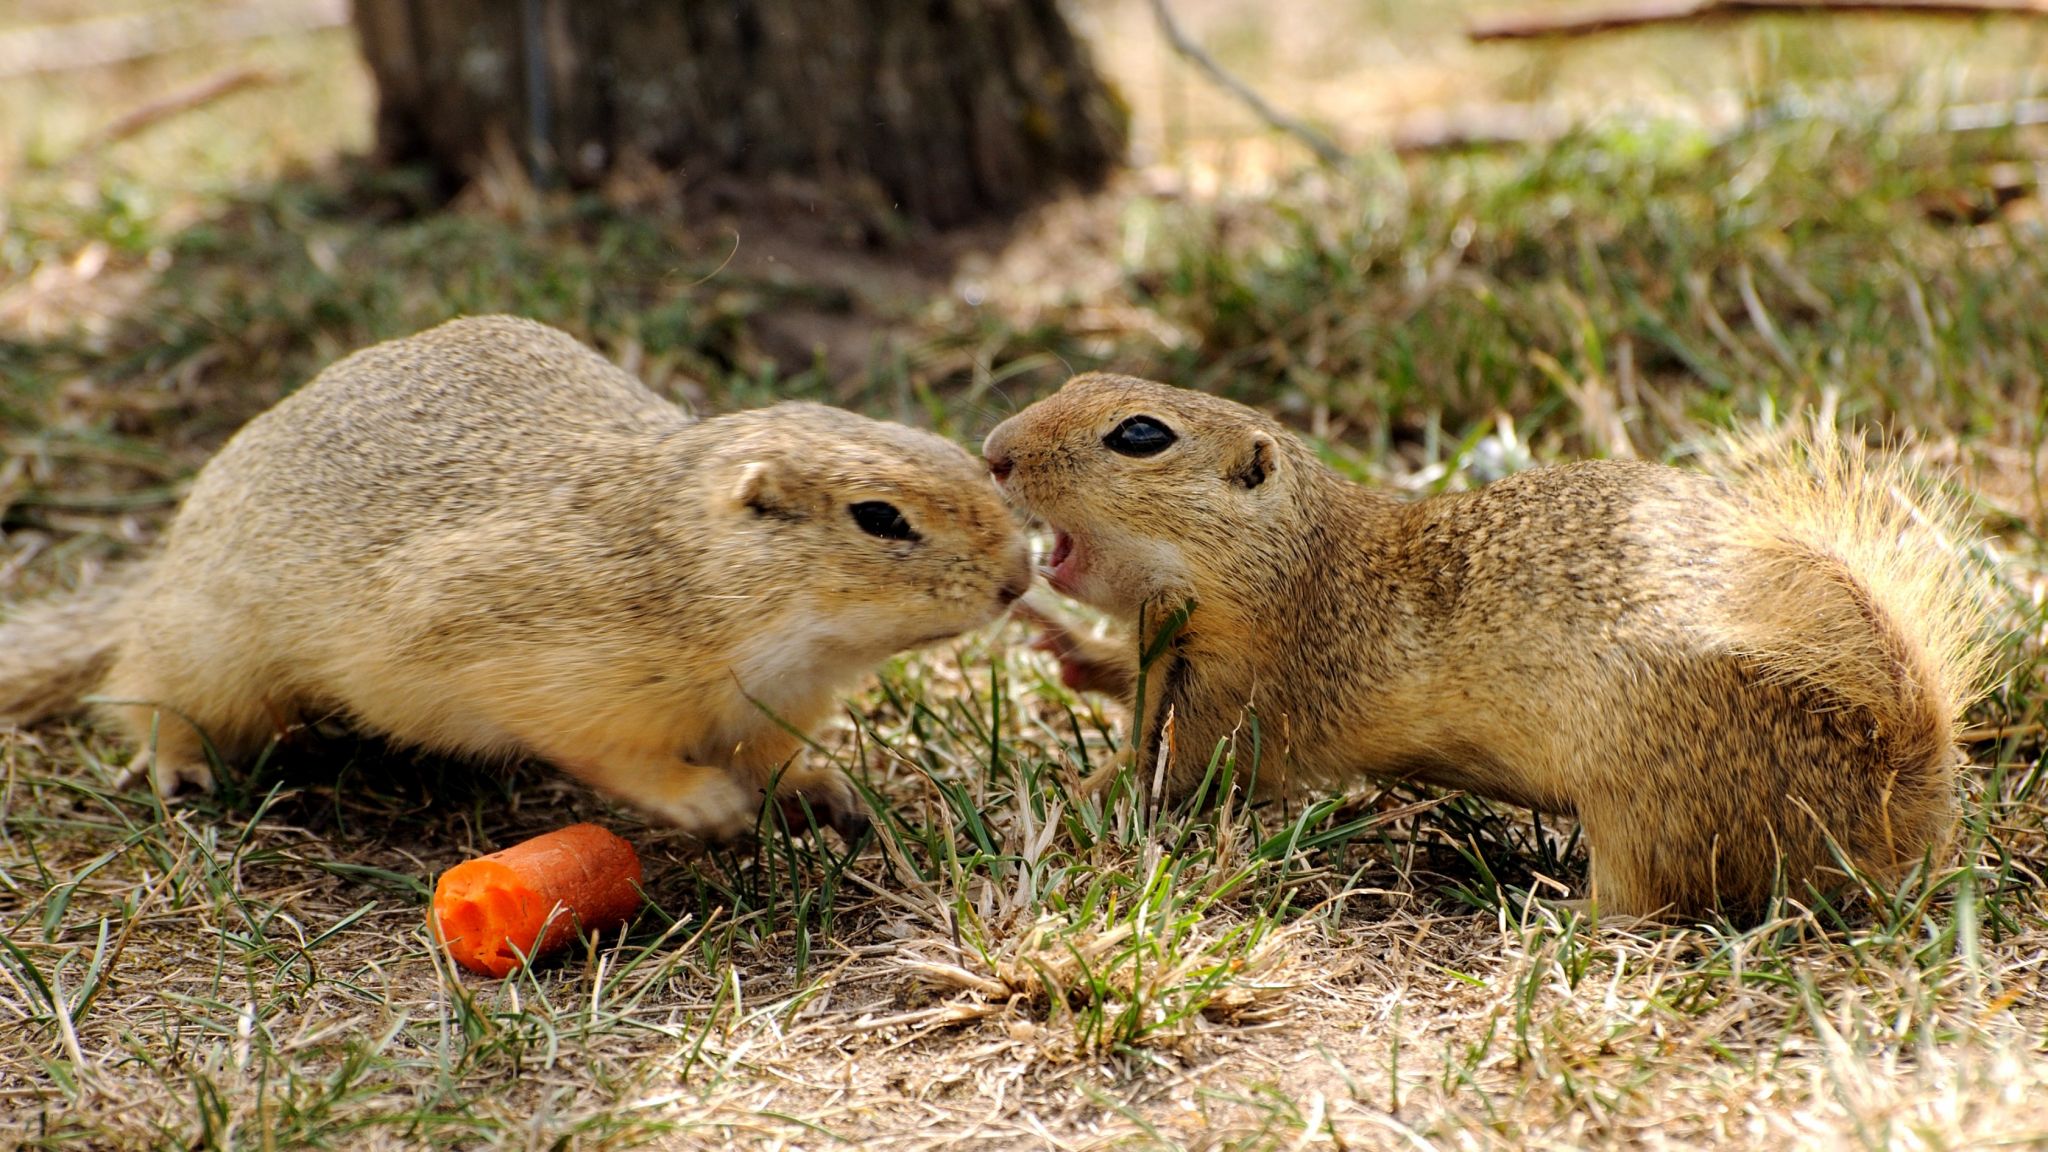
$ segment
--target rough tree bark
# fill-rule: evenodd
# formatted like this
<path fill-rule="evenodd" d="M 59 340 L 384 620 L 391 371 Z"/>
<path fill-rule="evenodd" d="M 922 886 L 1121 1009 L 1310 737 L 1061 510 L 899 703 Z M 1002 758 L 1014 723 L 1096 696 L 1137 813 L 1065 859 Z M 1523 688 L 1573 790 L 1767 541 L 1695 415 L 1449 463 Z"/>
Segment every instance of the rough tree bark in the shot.
<path fill-rule="evenodd" d="M 1125 109 L 1099 76 L 1053 0 L 355 0 L 354 21 L 380 93 L 378 150 L 390 160 L 428 160 L 455 181 L 475 175 L 496 136 L 548 171 L 579 184 L 593 182 L 628 156 L 689 176 L 788 174 L 877 193 L 911 218 L 942 226 L 1015 210 L 1060 184 L 1095 182 L 1120 160 L 1125 142 Z"/>

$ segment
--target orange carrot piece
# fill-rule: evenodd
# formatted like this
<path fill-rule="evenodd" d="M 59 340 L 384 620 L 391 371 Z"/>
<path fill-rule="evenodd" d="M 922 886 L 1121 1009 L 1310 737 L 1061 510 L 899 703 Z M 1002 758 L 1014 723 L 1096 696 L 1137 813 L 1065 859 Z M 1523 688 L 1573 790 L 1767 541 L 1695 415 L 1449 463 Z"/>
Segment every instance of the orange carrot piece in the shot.
<path fill-rule="evenodd" d="M 599 933 L 627 921 L 642 905 L 642 865 L 630 844 L 603 828 L 585 822 L 555 830 L 500 851 L 459 864 L 440 875 L 431 905 L 430 929 L 459 963 L 474 972 L 501 978 L 520 965 L 520 953 L 535 960 L 565 945 L 580 932 Z"/>

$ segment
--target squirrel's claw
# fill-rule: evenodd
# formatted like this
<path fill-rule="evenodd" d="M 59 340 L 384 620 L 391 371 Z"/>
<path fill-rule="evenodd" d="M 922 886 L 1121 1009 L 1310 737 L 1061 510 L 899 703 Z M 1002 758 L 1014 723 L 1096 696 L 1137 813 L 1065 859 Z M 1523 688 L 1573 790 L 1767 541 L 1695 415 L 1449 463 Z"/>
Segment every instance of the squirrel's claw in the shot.
<path fill-rule="evenodd" d="M 872 822 L 866 814 L 850 810 L 838 810 L 832 814 L 831 825 L 847 846 L 851 847 L 859 842 L 872 828 Z"/>
<path fill-rule="evenodd" d="M 794 787 L 786 786 L 778 790 L 776 799 L 781 823 L 792 833 L 801 834 L 816 828 L 832 828 L 848 846 L 854 845 L 873 826 L 856 790 L 842 777 L 832 774 Z"/>
<path fill-rule="evenodd" d="M 148 748 L 134 757 L 115 780 L 114 786 L 117 791 L 129 791 L 147 780 L 160 800 L 171 800 L 183 793 L 208 793 L 214 790 L 215 782 L 211 768 L 202 760 L 187 761 L 154 753 Z"/>

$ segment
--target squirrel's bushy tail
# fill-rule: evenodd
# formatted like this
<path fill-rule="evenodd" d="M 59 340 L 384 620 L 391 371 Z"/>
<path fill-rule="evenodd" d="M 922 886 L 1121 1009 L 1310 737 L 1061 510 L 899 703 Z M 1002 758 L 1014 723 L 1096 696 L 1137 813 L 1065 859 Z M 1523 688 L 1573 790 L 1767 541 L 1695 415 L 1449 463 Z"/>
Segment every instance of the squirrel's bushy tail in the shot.
<path fill-rule="evenodd" d="M 1820 686 L 1850 707 L 1868 710 L 1896 767 L 1946 765 L 1953 760 L 1961 713 L 1982 693 L 1990 654 L 1991 586 L 1955 497 L 1905 455 L 1843 438 L 1825 415 L 1740 440 L 1714 469 L 1736 493 L 1735 542 L 1750 560 L 1733 596 L 1725 641 L 1774 676 Z"/>
<path fill-rule="evenodd" d="M 0 617 L 0 724 L 26 725 L 77 709 L 81 698 L 95 689 L 113 656 L 117 633 L 116 624 L 118 603 L 141 576 L 142 564 L 131 564 L 113 571 L 87 589 L 71 593 L 61 593 L 19 605 Z"/>

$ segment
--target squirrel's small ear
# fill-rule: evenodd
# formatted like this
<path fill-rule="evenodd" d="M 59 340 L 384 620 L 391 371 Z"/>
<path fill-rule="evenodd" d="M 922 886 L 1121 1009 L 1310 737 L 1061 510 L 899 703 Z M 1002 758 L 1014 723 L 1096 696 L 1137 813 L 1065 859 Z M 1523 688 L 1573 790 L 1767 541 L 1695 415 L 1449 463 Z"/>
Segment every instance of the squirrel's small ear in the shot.
<path fill-rule="evenodd" d="M 777 467 L 768 461 L 748 461 L 742 466 L 737 484 L 734 489 L 734 500 L 736 504 L 762 514 L 784 514 L 786 510 L 786 496 L 777 473 Z"/>
<path fill-rule="evenodd" d="M 1254 432 L 1241 461 L 1231 474 L 1229 479 L 1248 490 L 1259 488 L 1278 468 L 1278 446 L 1273 437 L 1264 432 Z"/>

